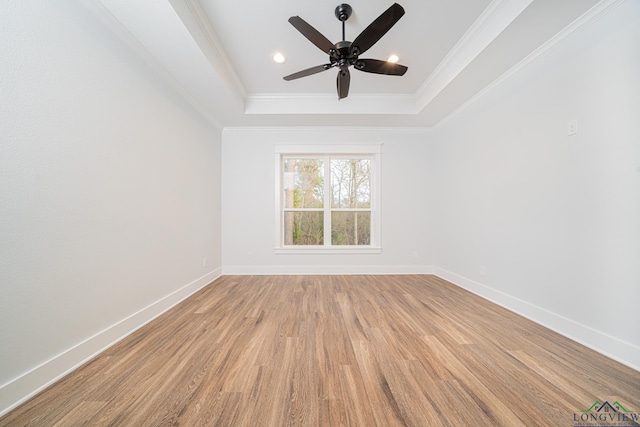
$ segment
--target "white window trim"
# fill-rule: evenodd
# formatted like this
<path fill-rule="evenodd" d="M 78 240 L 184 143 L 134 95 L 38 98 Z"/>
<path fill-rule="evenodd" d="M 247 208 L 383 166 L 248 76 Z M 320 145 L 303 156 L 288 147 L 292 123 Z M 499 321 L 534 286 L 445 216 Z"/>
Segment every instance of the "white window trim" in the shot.
<path fill-rule="evenodd" d="M 275 246 L 274 250 L 276 254 L 377 254 L 382 252 L 380 226 L 380 198 L 381 189 L 380 185 L 381 179 L 380 160 L 382 152 L 382 144 L 317 145 L 285 144 L 276 144 L 275 149 L 275 192 L 276 196 L 275 205 Z M 358 156 L 365 155 L 373 157 L 372 168 L 372 175 L 371 210 L 372 214 L 371 235 L 371 245 L 363 246 L 333 246 L 329 245 L 321 246 L 284 246 L 283 241 L 283 223 L 284 219 L 282 213 L 282 157 L 288 155 L 347 155 Z"/>

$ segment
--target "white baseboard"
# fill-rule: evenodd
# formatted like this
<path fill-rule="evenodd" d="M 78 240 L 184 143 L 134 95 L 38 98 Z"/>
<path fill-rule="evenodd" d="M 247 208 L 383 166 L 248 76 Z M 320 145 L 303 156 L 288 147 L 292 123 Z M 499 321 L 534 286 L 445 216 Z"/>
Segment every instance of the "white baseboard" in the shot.
<path fill-rule="evenodd" d="M 541 325 L 636 370 L 640 371 L 640 347 L 567 318 L 490 287 L 435 266 L 433 274 L 456 285 Z"/>
<path fill-rule="evenodd" d="M 218 268 L 153 303 L 67 350 L 8 383 L 0 386 L 0 417 L 69 373 L 171 308 L 221 276 L 222 269 Z"/>
<path fill-rule="evenodd" d="M 223 266 L 223 275 L 374 275 L 395 274 L 399 275 L 406 274 L 433 274 L 433 266 L 425 265 L 349 265 L 342 266 L 332 265 L 322 265 L 302 266 L 292 265 L 270 266 Z"/>

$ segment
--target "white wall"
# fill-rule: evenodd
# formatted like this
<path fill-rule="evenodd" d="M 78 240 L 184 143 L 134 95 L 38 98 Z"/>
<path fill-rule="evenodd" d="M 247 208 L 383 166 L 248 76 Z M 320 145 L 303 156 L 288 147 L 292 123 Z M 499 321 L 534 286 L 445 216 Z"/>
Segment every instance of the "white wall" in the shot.
<path fill-rule="evenodd" d="M 630 0 L 575 37 L 536 62 L 434 132 L 437 186 L 434 216 L 437 246 L 434 252 L 437 273 L 543 323 L 639 369 L 640 365 L 640 153 L 640 2 Z M 567 121 L 577 119 L 579 134 L 567 136 Z M 486 276 L 480 276 L 480 266 L 486 266 Z"/>
<path fill-rule="evenodd" d="M 220 221 L 220 132 L 203 120 L 76 1 L 30 1 L 0 2 L 0 281 L 0 413 L 219 275 L 221 270 Z"/>
<path fill-rule="evenodd" d="M 428 133 L 403 129 L 303 128 L 261 128 L 257 129 L 227 128 L 223 133 L 222 201 L 223 209 L 223 265 L 225 274 L 243 274 L 402 273 L 422 273 L 431 271 L 432 257 L 432 244 L 428 229 L 430 207 L 427 202 L 431 189 L 430 171 L 431 159 Z M 314 255 L 275 254 L 275 175 L 274 144 L 320 144 L 362 144 L 383 143 L 381 159 L 382 189 L 381 236 L 383 249 L 381 254 Z M 413 258 L 413 252 L 417 252 L 418 258 Z"/>

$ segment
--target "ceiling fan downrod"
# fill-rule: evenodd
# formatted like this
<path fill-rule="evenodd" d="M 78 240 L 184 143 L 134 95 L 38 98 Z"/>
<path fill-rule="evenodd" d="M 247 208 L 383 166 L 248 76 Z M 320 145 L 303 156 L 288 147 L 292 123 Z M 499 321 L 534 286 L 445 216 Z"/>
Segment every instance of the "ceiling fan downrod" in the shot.
<path fill-rule="evenodd" d="M 338 20 L 342 22 L 342 41 L 346 41 L 345 32 L 345 24 L 346 20 L 348 20 L 352 13 L 352 7 L 348 4 L 341 4 L 336 7 L 335 11 L 335 15 Z"/>

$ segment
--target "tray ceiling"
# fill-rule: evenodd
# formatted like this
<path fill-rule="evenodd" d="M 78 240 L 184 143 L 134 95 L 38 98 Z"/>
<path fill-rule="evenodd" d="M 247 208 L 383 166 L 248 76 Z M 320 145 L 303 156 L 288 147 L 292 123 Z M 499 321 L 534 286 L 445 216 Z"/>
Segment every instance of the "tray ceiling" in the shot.
<path fill-rule="evenodd" d="M 268 2 L 253 0 L 165 0 L 82 0 L 86 5 L 204 116 L 218 127 L 257 126 L 344 126 L 433 127 L 471 102 L 489 88 L 518 70 L 622 1 L 618 0 L 428 0 L 399 0 L 406 13 L 391 30 L 363 56 L 369 58 L 386 59 L 392 52 L 400 56 L 400 63 L 410 68 L 403 77 L 379 75 L 352 71 L 349 97 L 339 101 L 336 94 L 336 69 L 291 81 L 283 81 L 282 76 L 327 62 L 327 57 L 286 21 L 297 14 L 333 42 L 341 40 L 341 25 L 333 13 L 339 2 L 322 1 L 302 2 L 291 0 Z M 394 2 L 378 0 L 352 0 L 353 14 L 346 23 L 346 39 L 351 40 Z M 271 59 L 276 51 L 286 54 L 286 63 L 278 64 Z"/>

